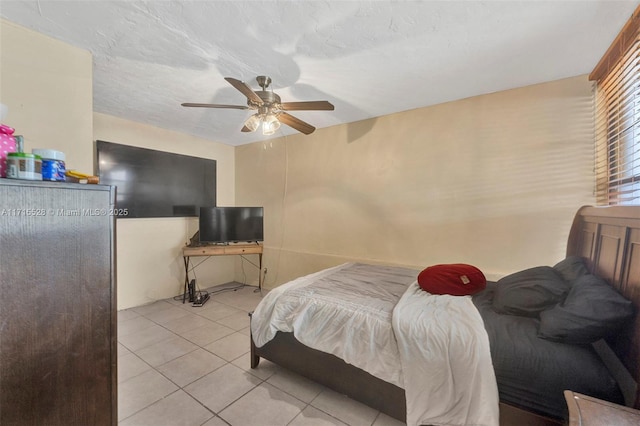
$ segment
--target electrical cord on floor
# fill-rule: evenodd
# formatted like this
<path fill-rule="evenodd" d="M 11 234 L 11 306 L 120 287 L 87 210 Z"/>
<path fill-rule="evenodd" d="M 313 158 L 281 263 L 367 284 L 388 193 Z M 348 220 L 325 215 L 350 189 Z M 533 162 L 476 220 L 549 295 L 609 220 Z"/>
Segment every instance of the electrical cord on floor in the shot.
<path fill-rule="evenodd" d="M 245 287 L 247 285 L 243 283 L 237 283 L 236 285 L 230 286 L 229 285 L 237 282 L 233 282 L 227 283 L 212 287 L 206 290 L 199 291 L 199 292 L 203 292 L 209 294 L 209 295 L 213 295 L 228 291 L 236 291 Z M 222 288 L 216 289 L 216 287 L 221 287 L 223 286 L 229 286 Z"/>
<path fill-rule="evenodd" d="M 227 287 L 215 290 L 210 289 L 208 290 L 196 290 L 193 301 L 190 301 L 188 293 L 179 295 L 173 297 L 173 300 L 178 301 L 184 300 L 186 302 L 195 304 L 192 306 L 197 307 L 205 305 L 203 304 L 197 304 L 202 301 L 206 302 L 211 296 L 228 291 L 235 291 L 243 288 L 247 285 L 243 283 L 237 283 L 239 284 L 232 287 Z"/>
<path fill-rule="evenodd" d="M 254 293 L 259 292 L 261 297 L 263 296 L 262 289 L 262 288 L 264 285 L 266 278 L 267 272 L 267 268 L 265 267 L 263 271 L 259 271 L 259 274 L 263 274 L 262 276 L 262 280 L 258 282 L 262 282 L 262 286 L 259 286 L 256 290 L 255 288 Z"/>
<path fill-rule="evenodd" d="M 246 281 L 246 274 L 244 268 L 244 261 L 248 262 L 259 269 L 259 266 L 244 256 L 241 255 L 241 266 L 243 277 L 243 282 L 233 287 L 227 287 L 215 290 L 210 289 L 208 290 L 202 290 L 198 289 L 198 283 L 197 276 L 195 268 L 210 258 L 208 257 L 191 266 L 191 259 L 188 260 L 187 266 L 187 270 L 191 273 L 193 277 L 192 281 L 195 285 L 194 292 L 194 300 L 190 300 L 188 291 L 173 297 L 173 300 L 177 301 L 181 300 L 185 302 L 188 301 L 190 303 L 202 300 L 208 300 L 210 296 L 227 291 L 236 291 L 247 286 Z M 253 292 L 261 291 L 261 289 L 257 289 Z M 259 274 L 263 272 L 260 270 Z"/>
<path fill-rule="evenodd" d="M 238 285 L 237 286 L 225 288 L 210 292 L 210 294 L 216 294 L 221 293 L 227 291 L 235 291 L 243 288 L 246 285 L 243 283 L 238 283 Z"/>
<path fill-rule="evenodd" d="M 188 285 L 187 288 L 183 288 L 183 292 L 179 295 L 173 297 L 173 300 L 178 301 L 182 300 L 184 304 L 187 301 L 191 303 L 192 301 L 188 299 L 190 299 Z M 186 271 L 191 272 L 194 277 L 194 280 L 197 279 L 195 268 L 197 266 L 205 260 L 206 260 L 206 258 L 204 259 L 196 265 L 190 268 L 191 262 L 190 256 L 187 260 L 186 267 Z"/>

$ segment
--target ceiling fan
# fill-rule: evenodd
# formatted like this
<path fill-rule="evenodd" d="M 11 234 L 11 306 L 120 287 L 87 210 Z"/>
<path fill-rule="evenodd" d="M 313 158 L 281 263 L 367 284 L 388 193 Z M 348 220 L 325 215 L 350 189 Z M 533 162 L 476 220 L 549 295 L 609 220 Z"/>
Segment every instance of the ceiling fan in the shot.
<path fill-rule="evenodd" d="M 245 82 L 225 76 L 226 81 L 247 97 L 247 106 L 235 105 L 193 103 L 181 103 L 185 107 L 224 108 L 258 111 L 245 120 L 241 132 L 254 132 L 262 125 L 263 135 L 273 135 L 279 128 L 281 123 L 289 126 L 307 135 L 314 131 L 315 127 L 291 115 L 286 111 L 305 110 L 334 110 L 334 105 L 327 101 L 281 102 L 281 98 L 272 90 L 268 91 L 267 89 L 271 83 L 271 78 L 267 76 L 258 76 L 256 79 L 262 90 L 254 91 Z"/>

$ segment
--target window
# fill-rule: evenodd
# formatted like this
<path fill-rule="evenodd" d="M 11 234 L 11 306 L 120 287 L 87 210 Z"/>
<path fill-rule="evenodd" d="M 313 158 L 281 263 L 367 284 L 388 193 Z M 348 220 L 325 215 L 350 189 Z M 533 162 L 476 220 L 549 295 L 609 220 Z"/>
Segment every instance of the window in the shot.
<path fill-rule="evenodd" d="M 596 80 L 596 108 L 595 127 L 596 149 L 596 196 L 598 205 L 633 204 L 640 204 L 640 19 L 640 6 L 634 13 L 605 55 L 590 75 L 590 79 Z"/>

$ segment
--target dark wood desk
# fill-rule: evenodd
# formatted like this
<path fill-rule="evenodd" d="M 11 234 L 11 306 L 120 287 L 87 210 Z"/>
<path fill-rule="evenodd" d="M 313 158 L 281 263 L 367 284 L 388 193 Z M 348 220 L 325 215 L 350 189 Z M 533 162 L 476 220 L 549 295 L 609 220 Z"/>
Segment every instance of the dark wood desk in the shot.
<path fill-rule="evenodd" d="M 231 244 L 221 245 L 223 244 L 190 247 L 188 246 L 183 248 L 183 257 L 185 268 L 185 278 L 183 300 L 184 304 L 190 280 L 189 277 L 189 267 L 190 257 L 205 256 L 216 256 L 239 255 L 257 254 L 259 259 L 258 270 L 258 289 L 262 290 L 262 263 L 263 245 L 256 243 L 248 243 L 244 244 Z"/>
<path fill-rule="evenodd" d="M 635 426 L 640 425 L 640 411 L 628 407 L 615 404 L 595 398 L 570 391 L 565 389 L 564 393 L 569 411 L 569 426 Z"/>

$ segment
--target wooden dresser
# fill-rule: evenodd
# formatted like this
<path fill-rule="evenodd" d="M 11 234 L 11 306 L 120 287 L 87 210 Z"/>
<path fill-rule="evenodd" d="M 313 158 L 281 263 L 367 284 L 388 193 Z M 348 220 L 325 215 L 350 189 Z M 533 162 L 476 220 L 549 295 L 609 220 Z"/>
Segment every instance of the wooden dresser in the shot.
<path fill-rule="evenodd" d="M 115 252 L 115 219 L 110 210 L 114 208 L 115 188 L 107 186 L 0 179 L 0 330 L 0 422 L 3 426 L 16 425 L 117 425 L 117 366 Z"/>
<path fill-rule="evenodd" d="M 570 391 L 565 391 L 564 393 L 569 412 L 569 426 L 635 426 L 640 425 L 640 411 Z"/>

